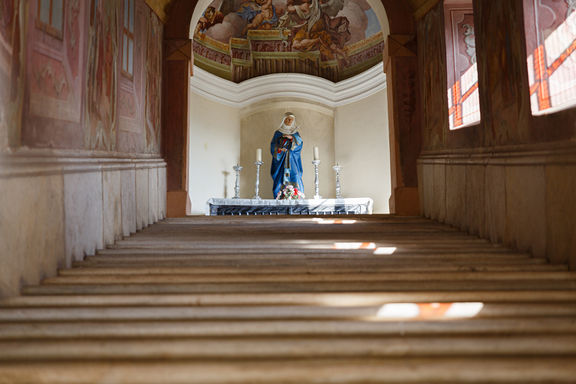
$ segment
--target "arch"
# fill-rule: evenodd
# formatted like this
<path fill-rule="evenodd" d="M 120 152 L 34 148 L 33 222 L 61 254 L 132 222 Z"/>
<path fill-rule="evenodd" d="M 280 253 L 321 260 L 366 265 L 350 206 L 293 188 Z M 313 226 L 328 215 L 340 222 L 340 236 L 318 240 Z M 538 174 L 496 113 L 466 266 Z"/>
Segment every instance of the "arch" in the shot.
<path fill-rule="evenodd" d="M 162 151 L 167 164 L 168 189 L 167 200 L 167 216 L 179 216 L 185 214 L 187 201 L 187 146 L 189 76 L 192 68 L 190 61 L 192 55 L 190 35 L 190 27 L 194 17 L 198 20 L 198 13 L 204 9 L 199 4 L 207 6 L 209 0 L 173 0 L 166 8 L 167 21 L 164 28 L 163 111 L 162 115 L 163 121 Z M 406 179 L 403 163 L 415 164 L 416 160 L 413 153 L 408 153 L 408 161 L 402 159 L 399 127 L 405 125 L 403 120 L 410 121 L 410 125 L 402 129 L 419 132 L 418 119 L 407 116 L 399 119 L 391 116 L 403 115 L 401 103 L 394 103 L 394 99 L 411 101 L 417 104 L 418 97 L 409 97 L 405 94 L 396 95 L 398 89 L 404 89 L 404 93 L 417 92 L 417 86 L 411 87 L 389 86 L 405 78 L 416 79 L 415 53 L 412 57 L 404 57 L 400 59 L 410 59 L 411 65 L 407 67 L 401 63 L 389 65 L 385 61 L 386 73 L 392 68 L 400 69 L 392 78 L 388 78 L 388 102 L 390 110 L 390 130 L 395 132 L 391 137 L 391 146 L 396 148 L 393 152 L 392 167 L 396 169 L 396 179 L 401 180 Z M 396 0 L 367 0 L 378 12 L 378 17 L 384 32 L 387 24 L 390 36 L 398 35 L 399 39 L 393 43 L 406 42 L 405 36 L 415 36 L 415 21 L 407 3 Z M 399 212 L 395 189 L 401 190 L 404 185 L 393 181 L 393 196 L 391 200 L 391 212 Z M 418 214 L 418 195 L 411 194 L 407 205 L 417 207 L 406 211 L 410 214 Z M 415 167 L 408 167 L 411 178 L 415 180 Z M 420 107 L 413 105 L 411 110 L 418 111 Z M 418 190 L 413 186 L 409 186 L 411 191 Z M 194 15 L 196 7 L 201 9 Z M 385 55 L 389 61 L 391 56 Z M 382 21 L 387 19 L 387 23 Z"/>
<path fill-rule="evenodd" d="M 211 0 L 191 0 L 173 0 L 167 7 L 166 11 L 167 17 L 164 33 L 165 39 L 190 38 L 190 25 L 191 21 L 198 20 L 202 11 L 206 8 Z M 368 0 L 369 4 L 374 8 L 375 12 L 380 9 L 379 21 L 381 21 L 381 26 L 385 26 L 380 19 L 383 15 L 388 18 L 389 34 L 414 34 L 415 28 L 413 17 L 406 3 L 396 0 Z M 196 8 L 200 9 L 195 14 Z"/>
<path fill-rule="evenodd" d="M 380 0 L 366 0 L 370 6 L 374 11 L 378 19 L 382 32 L 384 36 L 388 36 L 390 33 L 389 20 L 385 8 Z M 189 38 L 193 40 L 195 26 L 202 15 L 204 11 L 213 0 L 198 0 L 197 4 L 193 12 L 191 19 L 189 30 Z"/>

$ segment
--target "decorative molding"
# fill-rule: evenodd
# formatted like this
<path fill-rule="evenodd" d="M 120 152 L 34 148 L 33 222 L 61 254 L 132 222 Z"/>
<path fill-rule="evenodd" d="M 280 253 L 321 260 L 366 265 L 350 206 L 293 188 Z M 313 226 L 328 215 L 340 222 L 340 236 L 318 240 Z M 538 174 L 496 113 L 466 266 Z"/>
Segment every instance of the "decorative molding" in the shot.
<path fill-rule="evenodd" d="M 334 109 L 320 104 L 312 103 L 308 101 L 280 99 L 271 99 L 263 102 L 253 104 L 248 107 L 241 109 L 240 114 L 241 118 L 243 118 L 265 111 L 276 108 L 284 108 L 292 110 L 292 109 L 301 108 L 320 113 L 334 119 L 335 110 Z"/>
<path fill-rule="evenodd" d="M 146 3 L 151 10 L 157 15 L 160 20 L 164 23 L 167 21 L 167 16 L 165 10 L 166 5 L 169 3 L 169 0 L 146 0 Z"/>
<path fill-rule="evenodd" d="M 38 176 L 44 176 L 73 173 L 100 172 L 141 168 L 166 168 L 166 164 L 162 158 L 154 157 L 144 157 L 134 158 L 122 157 L 118 154 L 113 158 L 114 154 L 108 154 L 108 158 L 97 154 L 91 156 L 89 153 L 60 151 L 30 150 L 25 150 L 14 153 L 4 153 L 0 155 L 0 179 L 7 178 Z"/>
<path fill-rule="evenodd" d="M 234 107 L 241 108 L 246 107 L 254 103 L 275 98 L 286 98 L 312 101 L 333 108 L 359 101 L 380 91 L 386 89 L 386 76 L 383 69 L 384 64 L 380 63 L 370 69 L 352 78 L 336 83 L 314 76 L 288 73 L 284 74 L 273 74 L 250 79 L 238 84 L 220 78 L 194 65 L 194 75 L 190 79 L 190 91 L 217 102 Z"/>
<path fill-rule="evenodd" d="M 534 145 L 522 145 L 482 148 L 449 150 L 437 151 L 424 151 L 418 160 L 418 164 L 438 164 L 461 165 L 498 165 L 502 166 L 553 165 L 576 165 L 576 143 L 554 142 L 552 143 L 542 143 Z"/>
<path fill-rule="evenodd" d="M 440 0 L 420 0 L 418 1 L 413 1 L 413 3 L 415 3 L 416 7 L 414 11 L 414 16 L 416 20 L 420 19 L 426 15 L 430 10 L 440 2 Z"/>

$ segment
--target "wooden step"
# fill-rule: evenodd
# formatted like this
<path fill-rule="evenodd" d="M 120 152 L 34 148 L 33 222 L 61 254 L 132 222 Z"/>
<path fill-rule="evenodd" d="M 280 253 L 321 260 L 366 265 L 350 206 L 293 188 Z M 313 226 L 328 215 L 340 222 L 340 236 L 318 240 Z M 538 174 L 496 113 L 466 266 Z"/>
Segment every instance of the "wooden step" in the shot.
<path fill-rule="evenodd" d="M 145 247 L 137 248 L 108 248 L 96 251 L 98 256 L 120 256 L 125 255 L 129 256 L 150 255 L 160 256 L 175 255 L 253 255 L 261 254 L 270 255 L 280 254 L 284 256 L 293 255 L 304 255 L 325 254 L 349 256 L 363 255 L 367 256 L 374 255 L 375 249 L 384 245 L 371 242 L 348 242 L 360 245 L 360 249 L 337 249 L 334 244 L 330 244 L 326 247 L 317 247 L 313 246 L 284 248 L 276 247 L 268 248 L 240 247 L 220 247 L 217 242 L 212 247 L 176 248 L 167 247 L 150 249 Z M 417 255 L 421 254 L 444 255 L 458 255 L 481 256 L 493 254 L 499 254 L 514 255 L 527 258 L 531 255 L 526 252 L 514 251 L 506 248 L 490 246 L 457 248 L 451 247 L 406 247 L 394 247 L 394 254 L 402 254 Z"/>
<path fill-rule="evenodd" d="M 430 273 L 414 272 L 393 272 L 385 273 L 375 271 L 372 273 L 351 273 L 329 274 L 324 273 L 308 274 L 214 274 L 210 275 L 196 274 L 146 274 L 72 275 L 63 274 L 58 277 L 44 279 L 42 284 L 161 284 L 216 283 L 248 283 L 307 282 L 352 282 L 356 281 L 373 282 L 384 281 L 388 282 L 425 281 L 483 281 L 487 280 L 494 281 L 530 281 L 551 280 L 576 282 L 576 272 L 434 272 Z"/>
<path fill-rule="evenodd" d="M 576 306 L 571 303 L 531 303 L 527 304 L 497 303 L 453 303 L 439 304 L 437 309 L 431 306 L 417 303 L 397 303 L 374 306 L 258 306 L 162 307 L 147 306 L 143 307 L 108 307 L 104 306 L 84 308 L 80 307 L 0 308 L 0 322 L 67 321 L 99 321 L 108 320 L 113 321 L 130 320 L 134 321 L 155 320 L 175 321 L 190 320 L 259 320 L 278 319 L 283 320 L 296 319 L 363 319 L 367 321 L 379 321 L 402 320 L 418 318 L 447 320 L 457 318 L 543 317 L 550 316 L 576 316 Z"/>
<path fill-rule="evenodd" d="M 170 362 L 148 361 L 138 363 L 132 362 L 84 362 L 80 364 L 73 362 L 28 362 L 20 364 L 0 364 L 0 380 L 11 384 L 32 383 L 84 384 L 97 383 L 118 384 L 122 383 L 141 384 L 260 384 L 267 383 L 300 384 L 304 383 L 325 384 L 338 382 L 355 383 L 425 384 L 440 383 L 508 384 L 514 382 L 536 384 L 572 384 L 576 375 L 576 367 L 573 357 L 558 358 L 548 357 L 520 358 L 489 358 L 473 359 L 457 357 L 443 359 L 425 358 L 381 359 L 315 359 L 256 362 L 244 361 L 186 361 Z"/>
<path fill-rule="evenodd" d="M 536 280 L 532 281 L 514 280 L 454 281 L 450 282 L 430 280 L 416 283 L 409 281 L 389 281 L 367 282 L 363 281 L 331 282 L 316 282 L 312 283 L 304 282 L 252 283 L 225 283 L 153 284 L 79 284 L 27 286 L 23 288 L 22 293 L 29 295 L 86 294 L 152 294 L 175 293 L 231 293 L 290 292 L 355 292 L 386 291 L 390 292 L 409 291 L 436 291 L 440 290 L 451 291 L 536 290 L 571 290 L 576 289 L 576 282 L 571 280 Z"/>
<path fill-rule="evenodd" d="M 366 338 L 273 338 L 232 340 L 228 339 L 148 339 L 143 337 L 137 340 L 100 340 L 96 342 L 89 340 L 76 340 L 0 341 L 0 361 L 47 361 L 52 360 L 79 361 L 102 360 L 120 360 L 124 361 L 149 360 L 163 361 L 184 359 L 191 360 L 223 359 L 232 360 L 252 360 L 351 358 L 412 358 L 434 356 L 439 358 L 446 357 L 522 357 L 573 356 L 576 360 L 576 336 L 563 335 L 492 337 L 486 335 L 481 337 L 450 336 L 434 337 L 387 337 L 377 338 L 373 336 Z"/>
<path fill-rule="evenodd" d="M 205 383 L 299 383 L 370 383 L 419 384 L 460 383 L 573 383 L 576 376 L 576 272 L 486 241 L 441 224 L 419 218 L 386 216 L 324 217 L 200 217 L 166 220 L 87 258 L 36 286 L 24 287 L 24 296 L 0 299 L 0 383 Z"/>
<path fill-rule="evenodd" d="M 98 339 L 171 338 L 201 338 L 214 337 L 238 339 L 248 337 L 372 337 L 397 336 L 440 336 L 444 335 L 459 336 L 482 336 L 486 335 L 508 337 L 512 335 L 576 335 L 576 321 L 571 317 L 556 317 L 549 316 L 522 318 L 517 317 L 492 319 L 488 318 L 474 318 L 462 320 L 439 321 L 435 320 L 377 321 L 345 320 L 289 320 L 227 321 L 156 321 L 152 320 L 124 321 L 86 321 L 12 322 L 2 323 L 0 327 L 0 340 L 51 339 Z"/>
<path fill-rule="evenodd" d="M 76 306 L 88 307 L 93 306 L 213 306 L 298 305 L 345 306 L 380 305 L 391 303 L 427 303 L 460 302 L 507 303 L 531 303 L 535 302 L 552 303 L 571 303 L 576 305 L 576 290 L 556 290 L 552 291 L 536 290 L 515 291 L 505 290 L 495 290 L 493 291 L 476 291 L 378 292 L 361 292 L 353 293 L 347 292 L 319 293 L 303 292 L 295 293 L 254 293 L 242 294 L 238 293 L 216 294 L 141 294 L 89 295 L 46 295 L 13 297 L 0 299 L 0 307 L 32 307 L 55 306 L 59 307 Z"/>
<path fill-rule="evenodd" d="M 472 258 L 452 257 L 435 258 L 429 257 L 412 258 L 408 259 L 397 256 L 393 257 L 350 258 L 300 258 L 256 259 L 235 257 L 231 258 L 185 258 L 168 256 L 147 259 L 129 258 L 108 258 L 90 257 L 86 259 L 82 265 L 89 266 L 105 266 L 109 267 L 126 266 L 137 266 L 146 267 L 165 266 L 169 267 L 178 266 L 188 267 L 213 266 L 220 266 L 224 268 L 237 267 L 270 267 L 274 268 L 296 266 L 310 266 L 320 270 L 324 268 L 350 268 L 352 272 L 356 268 L 365 268 L 369 266 L 373 268 L 387 267 L 392 268 L 397 268 L 419 266 L 438 266 L 442 265 L 464 267 L 499 265 L 516 265 L 520 266 L 531 265 L 547 265 L 547 260 L 534 258 L 530 259 L 525 258 L 487 257 Z"/>
<path fill-rule="evenodd" d="M 564 265 L 540 264 L 516 265 L 492 265 L 463 267 L 451 265 L 432 265 L 424 266 L 412 265 L 399 266 L 392 268 L 380 268 L 376 269 L 368 267 L 332 268 L 324 267 L 320 270 L 304 266 L 259 268 L 201 267 L 164 267 L 160 266 L 152 267 L 145 267 L 137 265 L 131 265 L 119 267 L 87 266 L 82 262 L 77 262 L 72 269 L 63 269 L 58 272 L 60 276 L 110 275 L 151 275 L 184 274 L 206 275 L 211 274 L 249 274 L 256 275 L 271 274 L 275 276 L 297 274 L 313 275 L 322 273 L 333 274 L 356 273 L 376 273 L 397 272 L 401 273 L 412 272 L 532 272 L 540 271 L 545 272 L 568 272 L 568 267 Z"/>

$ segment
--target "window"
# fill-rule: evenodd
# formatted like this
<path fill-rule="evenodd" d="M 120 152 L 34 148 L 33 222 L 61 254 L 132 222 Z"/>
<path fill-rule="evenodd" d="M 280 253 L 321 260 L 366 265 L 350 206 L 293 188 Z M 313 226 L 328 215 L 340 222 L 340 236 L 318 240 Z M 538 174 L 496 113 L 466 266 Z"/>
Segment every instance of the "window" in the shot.
<path fill-rule="evenodd" d="M 99 4 L 99 0 L 91 0 L 90 15 L 90 24 L 92 27 L 95 23 L 97 13 Z"/>
<path fill-rule="evenodd" d="M 124 12 L 123 35 L 123 43 L 122 66 L 122 71 L 125 76 L 132 78 L 133 74 L 134 44 L 134 0 L 124 0 Z"/>
<path fill-rule="evenodd" d="M 448 82 L 447 86 L 450 129 L 454 130 L 480 121 L 481 116 L 480 111 L 478 83 L 478 74 L 476 60 L 474 21 L 472 3 L 455 0 L 444 0 L 447 65 L 447 78 Z"/>
<path fill-rule="evenodd" d="M 526 31 L 527 58 L 532 114 L 538 114 L 548 113 L 576 105 L 576 0 L 524 0 L 525 27 Z"/>
<path fill-rule="evenodd" d="M 58 38 L 62 39 L 64 3 L 64 0 L 38 0 L 37 27 Z"/>

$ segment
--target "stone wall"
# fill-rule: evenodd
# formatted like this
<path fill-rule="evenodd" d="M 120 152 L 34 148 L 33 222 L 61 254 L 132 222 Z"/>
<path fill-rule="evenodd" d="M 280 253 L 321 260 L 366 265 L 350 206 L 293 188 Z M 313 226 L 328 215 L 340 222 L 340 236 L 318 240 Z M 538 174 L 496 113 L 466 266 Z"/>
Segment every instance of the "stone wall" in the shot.
<path fill-rule="evenodd" d="M 17 295 L 22 284 L 37 284 L 42 278 L 54 275 L 58 267 L 66 267 L 88 255 L 93 255 L 96 251 L 165 217 L 166 213 L 165 163 L 161 160 L 143 157 L 139 158 L 99 157 L 80 155 L 75 156 L 24 150 L 9 157 L 0 158 L 0 229 L 2 247 L 0 277 L 0 296 Z"/>
<path fill-rule="evenodd" d="M 545 115 L 533 116 L 530 109 L 525 36 L 523 24 L 523 0 L 474 0 L 474 11 L 482 120 L 479 124 L 452 131 L 448 127 L 445 77 L 446 71 L 442 1 L 418 22 L 419 63 L 423 98 L 423 151 L 419 160 L 419 184 L 422 212 L 425 216 L 463 228 L 474 234 L 530 252 L 536 257 L 546 257 L 553 263 L 569 263 L 576 269 L 576 207 L 573 196 L 576 185 L 576 107 Z"/>

